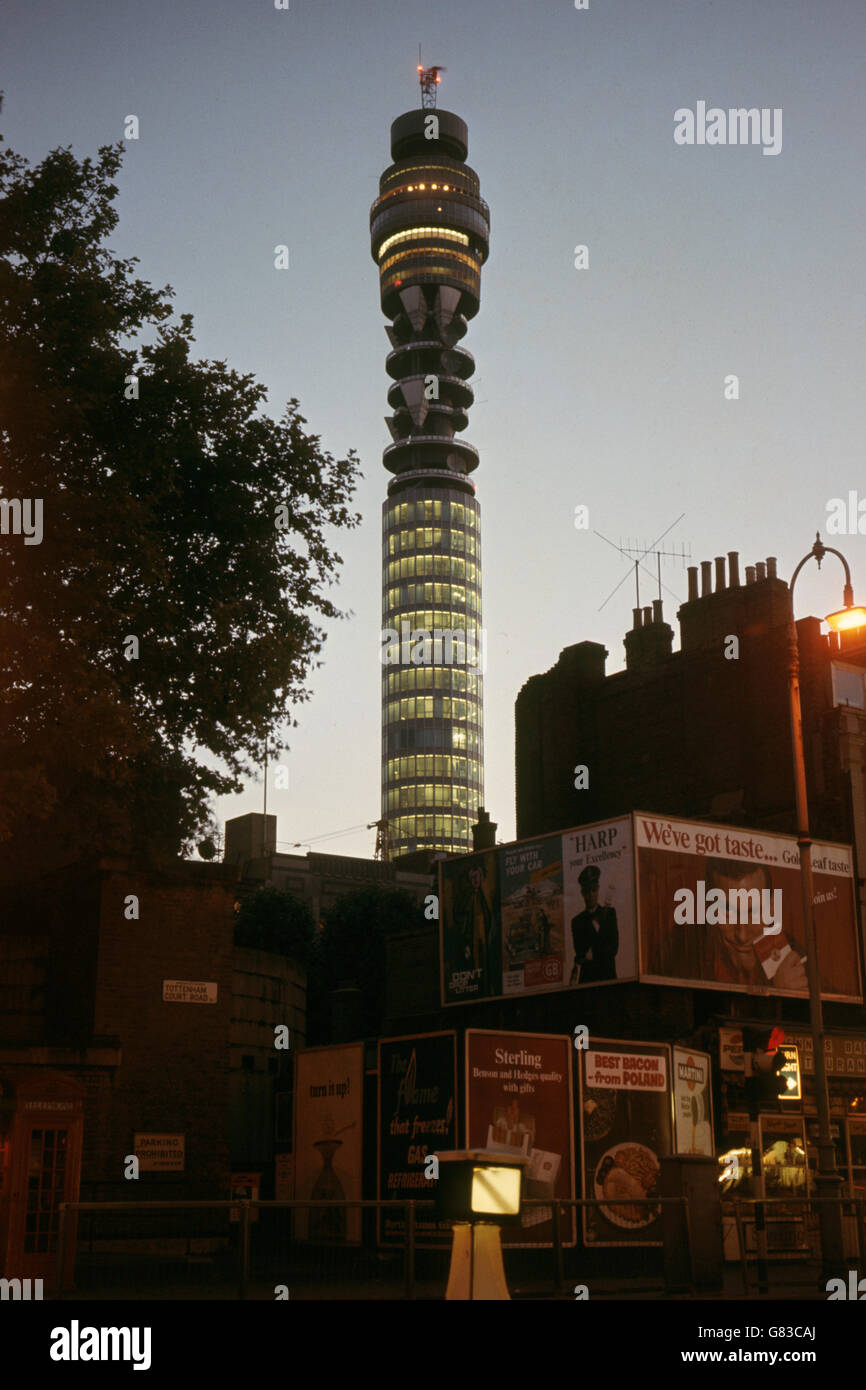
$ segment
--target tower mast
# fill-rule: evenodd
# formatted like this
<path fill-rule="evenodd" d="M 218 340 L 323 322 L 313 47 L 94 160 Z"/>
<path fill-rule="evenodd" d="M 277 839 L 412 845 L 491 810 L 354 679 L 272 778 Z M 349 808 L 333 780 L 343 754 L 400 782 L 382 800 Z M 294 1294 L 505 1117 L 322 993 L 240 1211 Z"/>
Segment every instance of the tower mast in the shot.
<path fill-rule="evenodd" d="M 423 105 L 391 123 L 392 163 L 380 177 L 380 192 L 370 212 L 371 252 L 379 271 L 381 304 L 392 349 L 387 358 L 390 445 L 384 450 L 383 465 L 392 475 L 383 509 L 383 625 L 400 639 L 382 651 L 382 820 L 388 823 L 391 854 L 420 850 L 465 852 L 471 848 L 471 827 L 483 802 L 483 742 L 480 511 L 471 474 L 478 466 L 478 450 L 458 436 L 468 422 L 475 359 L 460 343 L 480 305 L 481 270 L 489 251 L 489 213 L 475 171 L 467 165 L 467 125 L 452 112 L 435 109 L 442 68 L 417 64 Z"/>

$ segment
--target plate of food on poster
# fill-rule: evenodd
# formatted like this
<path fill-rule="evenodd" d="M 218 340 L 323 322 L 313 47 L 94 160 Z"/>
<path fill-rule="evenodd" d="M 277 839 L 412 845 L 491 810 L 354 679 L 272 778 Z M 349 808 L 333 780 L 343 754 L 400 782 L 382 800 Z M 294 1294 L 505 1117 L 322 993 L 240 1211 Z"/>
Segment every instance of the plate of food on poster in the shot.
<path fill-rule="evenodd" d="M 594 1174 L 594 1194 L 597 1200 L 617 1204 L 600 1206 L 600 1211 L 610 1223 L 624 1229 L 637 1230 L 651 1225 L 659 1216 L 661 1207 L 658 1201 L 659 1191 L 660 1164 L 657 1155 L 645 1145 L 631 1141 L 624 1141 L 608 1149 L 598 1162 Z"/>

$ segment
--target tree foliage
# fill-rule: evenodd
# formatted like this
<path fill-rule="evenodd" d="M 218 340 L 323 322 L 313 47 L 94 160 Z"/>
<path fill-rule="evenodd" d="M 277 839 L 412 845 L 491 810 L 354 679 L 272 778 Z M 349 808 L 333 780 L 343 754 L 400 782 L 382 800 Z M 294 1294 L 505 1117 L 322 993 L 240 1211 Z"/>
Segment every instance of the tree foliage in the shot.
<path fill-rule="evenodd" d="M 242 901 L 236 918 L 234 937 L 235 945 L 284 954 L 303 966 L 308 962 L 315 932 L 315 924 L 308 905 L 271 885 L 266 885 Z"/>
<path fill-rule="evenodd" d="M 310 965 L 309 986 L 310 1040 L 321 1042 L 331 1041 L 331 1002 L 335 990 L 354 986 L 360 990 L 360 1037 L 374 1037 L 381 1034 L 386 1008 L 387 938 L 393 932 L 418 927 L 419 909 L 413 897 L 404 890 L 371 886 L 342 895 L 329 910 L 323 928 L 316 933 Z"/>
<path fill-rule="evenodd" d="M 221 361 L 194 360 L 192 316 L 172 317 L 172 288 L 155 289 L 135 275 L 136 259 L 118 260 L 104 244 L 119 219 L 113 206 L 121 144 L 78 162 L 69 149 L 54 150 L 36 167 L 0 146 L 0 498 L 43 500 L 42 544 L 25 544 L 22 535 L 0 535 L 0 864 L 59 864 L 86 852 L 149 848 L 174 854 L 208 830 L 212 795 L 237 791 L 263 757 L 265 741 L 279 722 L 292 727 L 291 709 L 309 698 L 308 677 L 324 638 L 317 620 L 341 616 L 325 592 L 342 560 L 328 542 L 329 528 L 351 528 L 360 520 L 348 509 L 359 470 L 355 453 L 336 461 L 306 429 L 297 400 L 291 398 L 278 422 L 264 414 L 265 387 Z M 271 739 L 272 756 L 288 745 Z"/>

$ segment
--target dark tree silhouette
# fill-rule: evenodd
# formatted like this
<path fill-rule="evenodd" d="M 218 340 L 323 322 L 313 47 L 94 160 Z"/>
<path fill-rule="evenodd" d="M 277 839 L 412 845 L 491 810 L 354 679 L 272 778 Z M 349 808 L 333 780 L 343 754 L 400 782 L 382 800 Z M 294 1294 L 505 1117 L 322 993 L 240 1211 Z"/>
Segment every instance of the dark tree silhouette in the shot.
<path fill-rule="evenodd" d="M 130 850 L 178 853 L 212 830 L 211 797 L 242 789 L 276 723 L 293 724 L 289 710 L 310 697 L 305 684 L 324 637 L 315 619 L 341 616 L 325 593 L 342 559 L 327 542 L 328 528 L 352 528 L 360 518 L 347 509 L 359 474 L 355 453 L 336 462 L 308 432 L 293 398 L 278 422 L 263 413 L 264 386 L 218 361 L 194 361 L 192 316 L 172 317 L 170 286 L 158 291 L 133 275 L 137 259 L 117 260 L 103 243 L 119 221 L 113 205 L 121 144 L 78 162 L 68 148 L 55 150 L 37 166 L 0 147 L 0 498 L 42 503 L 42 543 L 12 532 L 0 535 L 0 876 L 54 867 L 86 853 Z M 288 745 L 270 741 L 271 756 Z"/>
<path fill-rule="evenodd" d="M 372 886 L 345 894 L 330 908 L 322 929 L 316 932 L 310 960 L 308 1003 L 309 1015 L 308 1037 L 311 1042 L 332 1042 L 332 1007 L 334 991 L 346 987 L 355 987 L 360 991 L 359 1036 L 370 1038 L 381 1035 L 386 1009 L 386 943 L 390 932 L 418 927 L 419 908 L 412 896 L 404 890 Z"/>
<path fill-rule="evenodd" d="M 234 940 L 237 945 L 285 955 L 305 967 L 309 958 L 315 932 L 315 924 L 310 910 L 306 904 L 271 885 L 267 885 L 242 900 L 235 922 Z"/>

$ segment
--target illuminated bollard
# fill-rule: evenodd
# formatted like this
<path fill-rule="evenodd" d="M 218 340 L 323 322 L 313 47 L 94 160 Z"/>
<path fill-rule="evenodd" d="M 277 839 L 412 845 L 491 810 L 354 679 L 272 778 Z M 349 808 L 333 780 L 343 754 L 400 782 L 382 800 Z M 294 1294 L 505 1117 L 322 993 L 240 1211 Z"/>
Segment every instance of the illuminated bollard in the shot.
<path fill-rule="evenodd" d="M 453 1221 L 452 1254 L 445 1300 L 506 1300 L 510 1298 L 506 1282 L 502 1254 L 500 1226 L 519 1223 L 522 1194 L 523 1169 L 527 1162 L 525 1157 L 504 1156 L 483 1150 L 465 1150 L 438 1153 L 439 1175 L 436 1193 L 436 1212 L 438 1219 Z"/>

